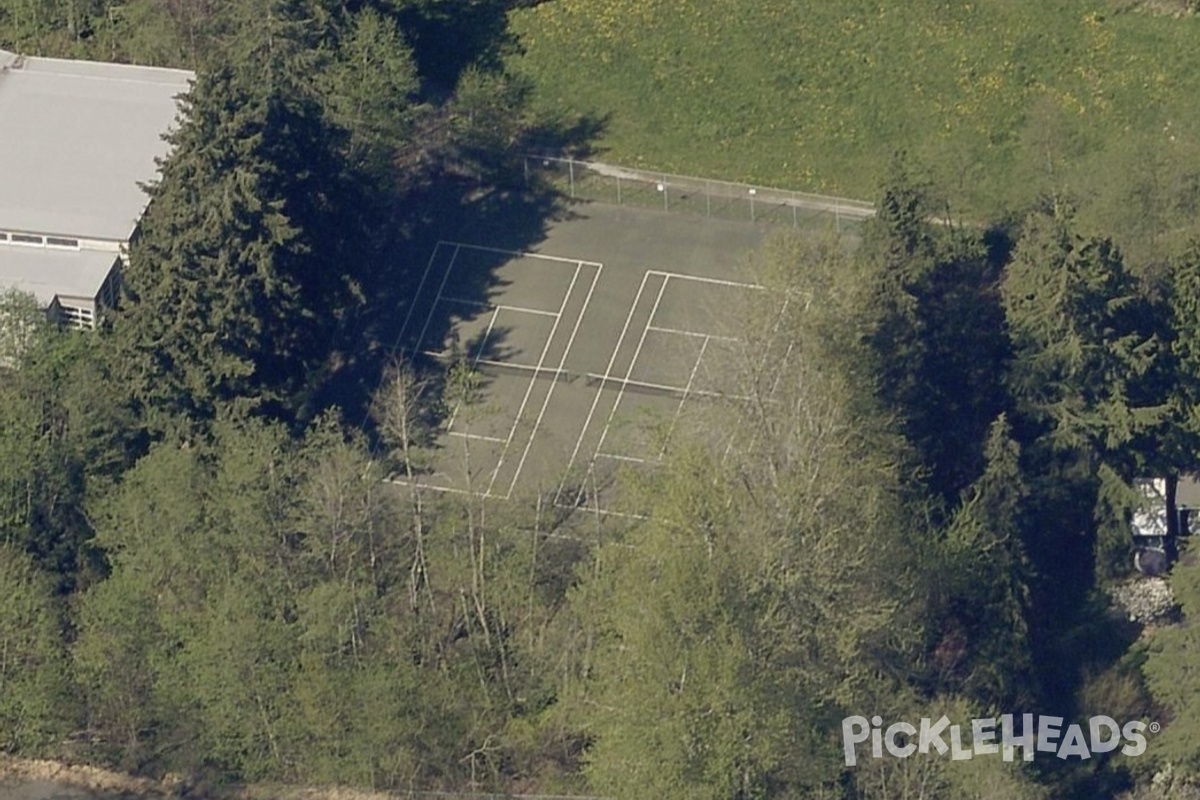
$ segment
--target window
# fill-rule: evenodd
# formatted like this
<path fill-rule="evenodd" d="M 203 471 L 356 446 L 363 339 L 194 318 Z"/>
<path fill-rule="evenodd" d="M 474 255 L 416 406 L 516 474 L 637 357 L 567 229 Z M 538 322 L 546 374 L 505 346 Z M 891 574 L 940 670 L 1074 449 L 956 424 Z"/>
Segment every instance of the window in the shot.
<path fill-rule="evenodd" d="M 25 234 L 15 234 L 11 234 L 11 242 L 17 244 L 25 244 L 39 246 L 44 246 L 44 239 L 40 236 Z"/>
<path fill-rule="evenodd" d="M 4 232 L 0 232 L 0 242 L 7 242 L 9 237 L 8 233 Z"/>
<path fill-rule="evenodd" d="M 78 328 L 93 328 L 94 317 L 92 309 L 77 307 L 66 305 L 60 305 L 62 319 L 70 326 Z"/>
<path fill-rule="evenodd" d="M 75 249 L 79 249 L 79 241 L 76 239 L 56 237 L 46 237 L 45 241 L 47 246 Z"/>

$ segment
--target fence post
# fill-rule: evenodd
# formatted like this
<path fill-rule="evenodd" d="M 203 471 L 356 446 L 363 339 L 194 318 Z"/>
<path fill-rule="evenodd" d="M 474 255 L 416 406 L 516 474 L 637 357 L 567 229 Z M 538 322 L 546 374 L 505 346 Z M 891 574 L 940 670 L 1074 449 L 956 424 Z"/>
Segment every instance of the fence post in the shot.
<path fill-rule="evenodd" d="M 711 217 L 711 181 L 706 179 L 705 184 L 706 212 L 706 217 Z"/>
<path fill-rule="evenodd" d="M 569 190 L 571 199 L 575 197 L 574 168 L 574 159 L 568 159 L 569 171 Z"/>
<path fill-rule="evenodd" d="M 798 218 L 797 205 L 794 198 L 792 204 L 793 216 L 793 225 L 794 229 L 798 229 Z"/>
<path fill-rule="evenodd" d="M 617 202 L 618 206 L 622 204 L 621 184 L 621 180 L 620 175 L 617 175 L 616 178 Z"/>
<path fill-rule="evenodd" d="M 530 184 L 529 165 L 529 161 L 528 156 L 524 156 L 523 159 L 524 176 L 526 188 L 529 188 Z"/>
<path fill-rule="evenodd" d="M 664 210 L 669 210 L 668 189 L 668 185 L 664 174 L 661 179 L 661 184 L 663 188 L 664 206 Z"/>

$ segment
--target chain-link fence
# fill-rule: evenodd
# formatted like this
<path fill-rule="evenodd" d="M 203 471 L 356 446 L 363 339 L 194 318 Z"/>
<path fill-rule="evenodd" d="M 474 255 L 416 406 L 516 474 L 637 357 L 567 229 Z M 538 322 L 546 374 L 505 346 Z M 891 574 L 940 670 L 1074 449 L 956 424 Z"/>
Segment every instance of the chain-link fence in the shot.
<path fill-rule="evenodd" d="M 640 170 L 594 162 L 562 158 L 530 155 L 524 157 L 525 182 L 545 181 L 573 198 L 691 213 L 713 218 L 787 225 L 797 228 L 822 229 L 833 226 L 839 230 L 855 227 L 875 213 L 872 204 L 861 201 L 731 182 Z"/>

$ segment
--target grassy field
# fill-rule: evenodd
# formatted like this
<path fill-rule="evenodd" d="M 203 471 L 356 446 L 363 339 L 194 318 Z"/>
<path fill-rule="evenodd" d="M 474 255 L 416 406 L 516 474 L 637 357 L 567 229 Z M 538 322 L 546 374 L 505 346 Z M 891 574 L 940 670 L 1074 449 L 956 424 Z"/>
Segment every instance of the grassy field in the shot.
<path fill-rule="evenodd" d="M 1192 67 L 1200 17 L 1153 13 L 1126 0 L 593 0 L 549 0 L 513 18 L 525 51 L 512 64 L 535 80 L 538 103 L 547 108 L 608 116 L 608 129 L 599 143 L 604 159 L 639 166 L 872 199 L 892 153 L 903 148 L 925 165 L 959 208 L 981 214 L 1021 205 L 1046 188 L 1066 186 L 1126 211 L 1131 184 L 1178 181 L 1190 165 L 1200 165 L 1200 71 Z"/>

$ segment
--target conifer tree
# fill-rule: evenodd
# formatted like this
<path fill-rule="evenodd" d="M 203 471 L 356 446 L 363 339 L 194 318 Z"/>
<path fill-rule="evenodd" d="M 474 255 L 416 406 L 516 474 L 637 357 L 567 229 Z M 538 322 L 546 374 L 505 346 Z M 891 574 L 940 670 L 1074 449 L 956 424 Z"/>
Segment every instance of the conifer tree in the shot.
<path fill-rule="evenodd" d="M 983 707 L 1006 707 L 1028 703 L 1038 695 L 1033 673 L 1028 615 L 1032 612 L 1029 586 L 1033 573 L 1022 541 L 1028 522 L 1025 506 L 1029 491 L 1020 464 L 1020 446 L 1013 440 L 1007 419 L 1002 415 L 993 423 L 985 448 L 986 469 L 965 495 L 947 529 L 937 569 L 941 574 L 930 579 L 931 609 L 935 618 L 930 630 L 939 638 L 933 647 L 931 662 L 940 672 L 937 682 L 940 691 L 967 694 Z"/>
<path fill-rule="evenodd" d="M 856 367 L 885 409 L 896 415 L 901 429 L 919 457 L 929 489 L 950 505 L 976 479 L 984 466 L 982 450 L 992 420 L 1006 408 L 999 381 L 1008 349 L 995 288 L 997 279 L 983 244 L 975 234 L 933 222 L 935 207 L 930 191 L 898 161 L 893 168 L 879 205 L 880 214 L 867 223 L 861 256 L 866 269 L 853 315 L 859 327 L 861 344 Z"/>
<path fill-rule="evenodd" d="M 1101 458 L 1124 474 L 1134 466 L 1131 446 L 1143 432 L 1152 428 L 1165 412 L 1160 399 L 1148 396 L 1143 386 L 1159 352 L 1154 308 L 1140 291 L 1137 281 L 1126 269 L 1117 248 L 1108 240 L 1083 238 L 1073 232 L 1068 217 L 1035 215 L 1028 221 L 1006 275 L 1003 288 L 1006 316 L 1015 353 L 1008 383 L 1023 417 L 1041 427 L 1055 448 L 1079 450 L 1087 458 Z"/>
<path fill-rule="evenodd" d="M 266 64 L 225 66 L 201 73 L 183 104 L 183 120 L 169 139 L 175 150 L 164 164 L 125 277 L 125 290 L 115 328 L 115 344 L 124 375 L 151 428 L 164 429 L 178 416 L 200 424 L 211 421 L 222 407 L 238 412 L 261 410 L 292 417 L 303 416 L 311 393 L 318 387 L 342 322 L 357 304 L 354 273 L 357 264 L 342 258 L 358 231 L 343 224 L 352 188 L 338 156 L 340 133 L 326 122 L 315 99 L 278 71 L 287 69 L 286 48 L 273 44 Z"/>
<path fill-rule="evenodd" d="M 1171 262 L 1169 311 L 1170 367 L 1162 371 L 1162 380 L 1167 383 L 1171 424 L 1157 442 L 1170 466 L 1161 473 L 1180 472 L 1200 467 L 1200 326 L 1196 325 L 1200 317 L 1200 240 Z"/>

